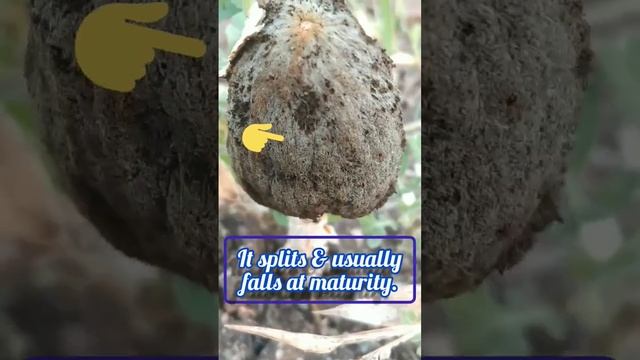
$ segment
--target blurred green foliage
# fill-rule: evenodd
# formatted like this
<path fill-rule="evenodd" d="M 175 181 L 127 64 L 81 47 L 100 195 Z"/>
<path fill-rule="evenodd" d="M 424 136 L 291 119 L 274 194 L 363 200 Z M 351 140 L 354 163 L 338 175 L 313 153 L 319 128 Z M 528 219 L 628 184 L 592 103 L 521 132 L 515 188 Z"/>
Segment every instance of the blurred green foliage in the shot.
<path fill-rule="evenodd" d="M 22 1 L 18 0 L 0 0 L 0 105 L 30 133 L 32 132 L 34 112 L 30 100 L 26 95 L 26 87 L 24 83 L 22 74 L 23 56 L 27 31 L 27 24 L 25 20 L 26 10 Z"/>
<path fill-rule="evenodd" d="M 172 284 L 176 301 L 178 306 L 187 317 L 189 319 L 194 322 L 209 326 L 214 329 L 218 328 L 218 297 L 206 289 L 180 277 L 173 277 Z"/>

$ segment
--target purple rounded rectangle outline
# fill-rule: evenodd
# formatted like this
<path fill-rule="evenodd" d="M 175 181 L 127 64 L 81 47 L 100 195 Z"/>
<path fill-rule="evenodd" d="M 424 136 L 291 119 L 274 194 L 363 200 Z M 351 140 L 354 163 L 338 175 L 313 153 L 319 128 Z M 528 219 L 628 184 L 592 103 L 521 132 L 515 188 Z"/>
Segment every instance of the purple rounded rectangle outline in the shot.
<path fill-rule="evenodd" d="M 416 252 L 417 242 L 415 238 L 411 236 L 395 235 L 363 236 L 351 235 L 335 235 L 319 236 L 297 235 L 248 235 L 246 236 L 228 236 L 224 238 L 223 245 L 223 294 L 224 302 L 230 304 L 410 304 L 415 302 L 417 298 L 417 257 Z M 366 239 L 397 240 L 411 240 L 412 244 L 413 254 L 412 258 L 413 262 L 412 274 L 413 280 L 413 298 L 410 300 L 368 300 L 360 301 L 354 300 L 350 301 L 340 300 L 229 300 L 227 297 L 227 247 L 228 241 L 241 240 L 285 240 L 288 239 L 328 239 L 349 240 Z"/>

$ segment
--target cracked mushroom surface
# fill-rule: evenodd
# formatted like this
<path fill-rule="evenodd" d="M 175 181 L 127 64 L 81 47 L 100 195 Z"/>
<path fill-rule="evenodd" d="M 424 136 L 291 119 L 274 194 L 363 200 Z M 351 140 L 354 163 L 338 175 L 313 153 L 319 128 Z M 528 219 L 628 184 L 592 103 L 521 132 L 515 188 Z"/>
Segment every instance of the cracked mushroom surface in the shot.
<path fill-rule="evenodd" d="M 230 106 L 228 147 L 234 171 L 245 190 L 259 203 L 291 216 L 315 219 L 326 213 L 338 214 L 346 218 L 362 217 L 382 206 L 394 191 L 404 147 L 404 135 L 399 92 L 393 82 L 392 61 L 376 41 L 366 35 L 343 1 L 325 0 L 273 0 L 264 4 L 265 14 L 257 31 L 246 38 L 241 46 L 234 51 L 226 75 L 229 85 L 229 102 Z M 256 123 L 273 124 L 271 131 L 284 136 L 283 143 L 269 143 L 260 154 L 246 151 L 241 142 L 242 132 L 247 126 Z"/>

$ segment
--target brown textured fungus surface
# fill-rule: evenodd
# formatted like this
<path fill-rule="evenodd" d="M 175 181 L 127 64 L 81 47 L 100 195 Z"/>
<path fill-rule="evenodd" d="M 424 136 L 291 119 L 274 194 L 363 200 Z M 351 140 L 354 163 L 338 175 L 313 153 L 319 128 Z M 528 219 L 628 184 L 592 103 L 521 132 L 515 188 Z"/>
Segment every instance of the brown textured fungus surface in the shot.
<path fill-rule="evenodd" d="M 571 148 L 591 56 L 587 24 L 583 18 L 581 0 L 506 1 L 502 0 L 429 0 L 423 2 L 423 149 L 423 299 L 430 300 L 453 296 L 475 287 L 493 270 L 503 271 L 517 262 L 532 244 L 534 234 L 559 217 L 554 205 L 562 185 L 567 156 Z"/>
<path fill-rule="evenodd" d="M 123 94 L 101 89 L 85 78 L 75 62 L 73 45 L 76 31 L 83 18 L 99 6 L 114 2 L 109 0 L 79 1 L 57 0 L 53 1 L 35 0 L 30 2 L 30 32 L 25 69 L 29 90 L 37 106 L 45 143 L 56 166 L 78 207 L 100 231 L 110 243 L 128 255 L 181 274 L 212 289 L 217 289 L 217 204 L 216 200 L 217 144 L 217 61 L 216 52 L 218 15 L 216 1 L 171 0 L 169 15 L 152 27 L 205 40 L 209 50 L 202 60 L 156 51 L 155 59 L 147 68 L 147 74 L 131 93 Z"/>
<path fill-rule="evenodd" d="M 233 169 L 245 189 L 257 202 L 291 216 L 315 219 L 327 212 L 350 218 L 361 217 L 382 206 L 394 191 L 403 150 L 404 134 L 399 105 L 400 98 L 391 73 L 392 61 L 375 41 L 367 36 L 342 1 L 324 0 L 272 0 L 267 6 L 262 29 L 248 38 L 233 59 L 228 70 L 230 112 L 228 146 L 233 162 Z M 273 123 L 272 132 L 285 136 L 284 143 L 271 143 L 259 154 L 247 151 L 241 143 L 243 130 L 251 123 Z"/>

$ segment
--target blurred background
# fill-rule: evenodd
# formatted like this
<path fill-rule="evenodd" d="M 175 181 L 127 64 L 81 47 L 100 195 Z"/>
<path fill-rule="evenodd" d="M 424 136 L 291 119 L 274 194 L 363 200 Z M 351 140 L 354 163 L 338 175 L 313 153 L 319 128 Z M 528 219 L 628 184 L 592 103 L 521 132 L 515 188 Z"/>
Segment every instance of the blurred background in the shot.
<path fill-rule="evenodd" d="M 0 0 L 0 360 L 23 360 L 32 355 L 129 355 L 133 354 L 156 355 L 217 355 L 217 298 L 207 291 L 183 279 L 126 257 L 112 248 L 62 197 L 51 190 L 51 183 L 42 172 L 42 165 L 35 159 L 40 153 L 46 162 L 46 155 L 39 145 L 36 112 L 28 97 L 22 68 L 27 32 L 27 0 Z"/>
<path fill-rule="evenodd" d="M 588 18 L 592 25 L 593 47 L 596 55 L 590 86 L 584 101 L 582 119 L 570 164 L 563 213 L 564 223 L 549 229 L 521 264 L 503 275 L 494 275 L 474 292 L 424 307 L 422 317 L 429 325 L 421 351 L 426 355 L 571 354 L 602 354 L 615 356 L 617 360 L 636 359 L 640 351 L 640 226 L 640 58 L 640 2 L 636 0 L 585 0 Z M 23 359 L 26 355 L 121 354 L 216 354 L 217 348 L 218 299 L 200 288 L 171 275 L 128 259 L 111 249 L 69 205 L 53 212 L 63 217 L 68 230 L 61 234 L 45 235 L 29 233 L 35 226 L 0 220 L 0 359 Z M 354 222 L 331 217 L 325 220 L 340 233 L 419 235 L 419 129 L 419 78 L 414 69 L 419 59 L 419 0 L 355 1 L 350 1 L 365 29 L 376 36 L 400 66 L 398 76 L 405 98 L 408 149 L 396 195 L 383 210 Z M 0 121 L 13 121 L 26 136 L 26 147 L 0 148 L 6 160 L 11 149 L 18 155 L 39 150 L 34 109 L 29 100 L 22 76 L 22 61 L 27 31 L 25 0 L 0 0 Z M 224 66 L 225 55 L 240 35 L 249 0 L 223 0 L 220 15 L 220 67 Z M 255 223 L 265 230 L 290 231 L 291 219 L 267 210 Z M 22 174 L 0 162 L 0 186 L 10 181 L 23 183 Z M 245 231 L 236 210 L 230 210 L 223 231 Z M 9 138 L 18 138 L 17 132 L 0 126 L 0 146 Z M 11 197 L 0 189 L 0 214 Z M 221 109 L 225 109 L 226 94 L 220 89 Z M 225 146 L 220 145 L 223 164 Z M 255 347 L 266 346 L 258 339 Z M 226 135 L 222 125 L 220 140 Z"/>
<path fill-rule="evenodd" d="M 637 359 L 640 354 L 640 199 L 640 0 L 584 0 L 587 16 L 592 28 L 592 42 L 595 58 L 590 85 L 584 100 L 582 115 L 566 181 L 565 205 L 561 212 L 565 223 L 549 228 L 521 263 L 503 275 L 495 274 L 474 292 L 424 307 L 422 320 L 428 323 L 428 333 L 423 335 L 423 354 L 505 355 L 596 354 L 613 356 L 618 360 Z"/>

